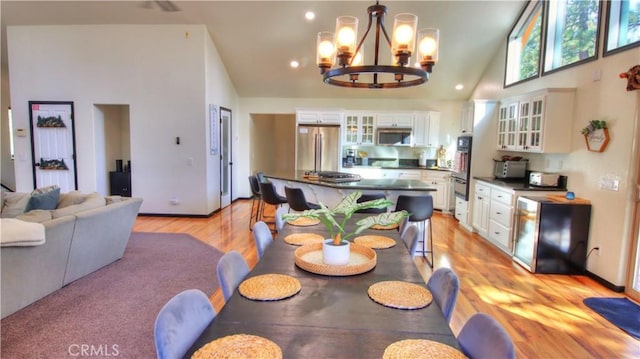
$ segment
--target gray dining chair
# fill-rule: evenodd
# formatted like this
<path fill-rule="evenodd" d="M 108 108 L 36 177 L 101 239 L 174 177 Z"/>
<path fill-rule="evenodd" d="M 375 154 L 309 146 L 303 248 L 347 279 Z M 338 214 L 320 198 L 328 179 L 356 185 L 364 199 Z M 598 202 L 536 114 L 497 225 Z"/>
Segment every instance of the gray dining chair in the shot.
<path fill-rule="evenodd" d="M 249 268 L 246 262 L 240 253 L 234 250 L 232 250 L 222 256 L 217 265 L 217 278 L 222 291 L 225 301 L 229 300 L 233 293 L 249 272 Z"/>
<path fill-rule="evenodd" d="M 216 313 L 208 297 L 201 291 L 197 289 L 189 289 L 179 293 L 168 301 L 159 312 L 156 318 L 154 326 L 154 339 L 157 356 L 158 359 L 178 359 L 183 357 L 192 345 L 215 317 Z"/>
<path fill-rule="evenodd" d="M 261 258 L 268 247 L 273 241 L 273 236 L 271 230 L 265 222 L 259 221 L 254 224 L 253 229 L 253 235 L 258 255 L 258 259 Z"/>
<path fill-rule="evenodd" d="M 457 338 L 458 343 L 463 353 L 471 359 L 483 359 L 487 358 L 496 359 L 515 359 L 515 350 L 512 340 L 504 328 L 492 317 L 484 313 L 476 313 L 469 318 L 462 328 Z"/>
<path fill-rule="evenodd" d="M 280 232 L 283 228 L 286 221 L 283 219 L 283 215 L 289 212 L 289 208 L 285 207 L 279 207 L 276 211 L 275 226 L 276 232 Z"/>
<path fill-rule="evenodd" d="M 401 238 L 407 247 L 409 253 L 412 257 L 416 255 L 417 250 L 419 235 L 418 225 L 415 223 L 411 223 L 407 222 L 403 222 L 404 224 L 401 231 Z"/>
<path fill-rule="evenodd" d="M 458 276 L 452 269 L 445 267 L 441 267 L 434 271 L 428 281 L 427 286 L 431 292 L 434 300 L 441 310 L 448 323 L 450 321 L 457 299 L 460 285 Z"/>

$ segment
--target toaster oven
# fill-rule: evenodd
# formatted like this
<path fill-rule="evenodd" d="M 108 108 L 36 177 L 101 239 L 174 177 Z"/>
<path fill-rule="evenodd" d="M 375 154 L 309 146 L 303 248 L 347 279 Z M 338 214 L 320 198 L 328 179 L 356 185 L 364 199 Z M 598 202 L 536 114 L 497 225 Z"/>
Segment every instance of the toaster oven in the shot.
<path fill-rule="evenodd" d="M 495 161 L 494 166 L 494 177 L 499 179 L 512 178 L 525 178 L 526 174 L 527 167 L 528 161 L 512 161 L 508 160 L 506 161 Z"/>

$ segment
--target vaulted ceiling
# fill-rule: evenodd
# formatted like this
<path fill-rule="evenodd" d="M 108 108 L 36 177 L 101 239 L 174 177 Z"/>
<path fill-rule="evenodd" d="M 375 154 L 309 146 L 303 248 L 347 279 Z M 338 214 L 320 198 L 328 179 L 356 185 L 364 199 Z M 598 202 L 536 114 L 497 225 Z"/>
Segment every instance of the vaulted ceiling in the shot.
<path fill-rule="evenodd" d="M 2 32 L 2 64 L 6 67 L 6 26 L 19 25 L 122 24 L 202 24 L 207 27 L 240 97 L 377 98 L 427 98 L 443 100 L 460 100 L 468 98 L 471 91 L 494 56 L 504 52 L 504 40 L 526 1 L 522 0 L 485 1 L 481 0 L 451 1 L 382 1 L 388 8 L 385 24 L 390 34 L 393 26 L 393 16 L 399 13 L 413 13 L 418 15 L 419 28 L 435 27 L 440 29 L 440 57 L 428 83 L 417 87 L 381 90 L 340 88 L 324 84 L 315 62 L 316 33 L 320 31 L 334 31 L 336 16 L 349 15 L 358 17 L 360 22 L 359 31 L 363 34 L 367 21 L 367 8 L 375 1 L 122 1 L 0 1 Z M 381 46 L 381 62 L 389 64 L 389 49 Z M 317 17 L 313 21 L 305 20 L 306 11 L 314 11 Z M 364 47 L 369 51 L 373 50 L 372 34 Z M 289 66 L 291 59 L 300 62 L 300 68 L 294 69 Z M 167 11 L 166 5 L 176 5 L 179 11 Z M 466 87 L 460 91 L 453 89 L 459 83 Z"/>

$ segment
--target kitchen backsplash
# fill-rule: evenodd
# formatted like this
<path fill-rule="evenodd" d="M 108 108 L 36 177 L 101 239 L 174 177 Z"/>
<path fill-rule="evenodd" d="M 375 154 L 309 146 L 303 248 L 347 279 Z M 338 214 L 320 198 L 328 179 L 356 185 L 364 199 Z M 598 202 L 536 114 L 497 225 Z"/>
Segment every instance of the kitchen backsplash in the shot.
<path fill-rule="evenodd" d="M 357 153 L 366 153 L 369 158 L 397 160 L 405 160 L 409 159 L 413 160 L 417 160 L 422 152 L 422 151 L 426 151 L 428 159 L 436 159 L 436 148 L 428 147 L 403 147 L 381 146 L 343 146 L 342 156 L 346 158 L 347 149 L 355 149 Z M 363 157 L 358 154 L 357 157 Z"/>

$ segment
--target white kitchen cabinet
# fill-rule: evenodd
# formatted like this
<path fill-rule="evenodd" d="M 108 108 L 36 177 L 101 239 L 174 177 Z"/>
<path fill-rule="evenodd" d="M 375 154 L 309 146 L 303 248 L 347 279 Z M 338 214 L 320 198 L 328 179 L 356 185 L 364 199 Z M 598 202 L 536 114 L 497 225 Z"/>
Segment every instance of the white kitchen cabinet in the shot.
<path fill-rule="evenodd" d="M 413 128 L 413 113 L 378 113 L 376 120 L 376 127 L 386 127 Z"/>
<path fill-rule="evenodd" d="M 573 123 L 573 113 L 575 89 L 571 88 L 550 88 L 502 100 L 498 120 L 498 135 L 497 146 L 499 150 L 541 153 L 567 153 L 571 151 L 571 136 L 566 135 L 572 131 Z"/>
<path fill-rule="evenodd" d="M 491 194 L 491 187 L 476 181 L 473 201 L 472 222 L 473 228 L 483 237 L 488 237 Z"/>
<path fill-rule="evenodd" d="M 515 190 L 476 179 L 475 184 L 475 195 L 473 199 L 473 227 L 478 233 L 478 234 L 503 251 L 510 255 L 513 253 L 513 238 L 514 210 L 516 201 L 519 196 L 545 196 L 549 194 L 558 194 L 562 192 L 546 191 L 527 191 Z"/>
<path fill-rule="evenodd" d="M 312 124 L 341 125 L 342 119 L 342 112 L 338 111 L 321 111 L 301 110 L 296 112 L 296 120 L 298 124 Z"/>
<path fill-rule="evenodd" d="M 402 179 L 417 180 L 421 180 L 422 178 L 422 170 L 397 170 L 395 178 Z"/>
<path fill-rule="evenodd" d="M 422 181 L 436 188 L 436 192 L 430 192 L 433 197 L 433 207 L 449 214 L 454 205 L 454 200 L 451 178 L 451 173 L 447 171 L 440 171 L 424 170 L 422 176 Z"/>
<path fill-rule="evenodd" d="M 472 231 L 471 226 L 469 222 L 469 217 L 468 202 L 462 198 L 455 196 L 455 204 L 454 217 L 458 220 L 460 225 L 467 230 Z"/>
<path fill-rule="evenodd" d="M 474 119 L 474 103 L 470 101 L 466 103 L 461 107 L 460 128 L 460 133 L 463 134 L 469 135 L 473 133 Z"/>
<path fill-rule="evenodd" d="M 416 112 L 414 117 L 413 134 L 413 143 L 415 146 L 428 147 L 437 147 L 439 144 L 439 136 L 440 112 L 432 111 L 427 112 Z"/>
<path fill-rule="evenodd" d="M 357 113 L 347 112 L 344 116 L 343 134 L 344 134 L 344 145 L 375 145 L 375 114 L 371 113 Z"/>

